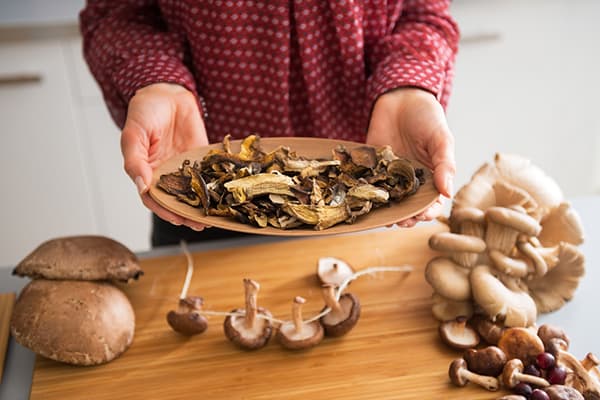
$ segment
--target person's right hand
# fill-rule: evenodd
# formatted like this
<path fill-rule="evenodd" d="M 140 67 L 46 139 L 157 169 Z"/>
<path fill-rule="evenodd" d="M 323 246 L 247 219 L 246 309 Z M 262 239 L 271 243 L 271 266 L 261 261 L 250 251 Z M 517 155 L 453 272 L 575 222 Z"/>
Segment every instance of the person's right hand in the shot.
<path fill-rule="evenodd" d="M 206 131 L 195 96 L 189 91 L 180 85 L 165 83 L 159 83 L 150 85 L 138 90 L 129 102 L 127 117 L 121 136 L 121 148 L 124 159 L 124 167 L 126 172 L 136 185 L 144 205 L 161 218 L 175 225 L 186 225 L 196 230 L 202 230 L 205 226 L 177 215 L 162 207 L 150 197 L 148 190 L 151 183 L 154 169 L 173 156 L 191 149 L 208 144 Z"/>

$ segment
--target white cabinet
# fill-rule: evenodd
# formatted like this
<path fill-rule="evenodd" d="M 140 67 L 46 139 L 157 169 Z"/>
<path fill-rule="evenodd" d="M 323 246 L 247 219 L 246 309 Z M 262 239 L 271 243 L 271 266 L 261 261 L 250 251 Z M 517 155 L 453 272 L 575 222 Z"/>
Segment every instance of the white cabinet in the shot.
<path fill-rule="evenodd" d="M 0 117 L 2 129 L 0 137 L 0 179 L 2 183 L 2 201 L 0 209 L 0 265 L 13 265 L 41 242 L 54 237 L 77 234 L 101 234 L 110 236 L 122 242 L 134 250 L 146 250 L 149 246 L 150 215 L 140 202 L 134 186 L 123 171 L 119 143 L 119 131 L 111 121 L 100 94 L 82 61 L 79 38 L 10 42 L 0 43 Z"/>
<path fill-rule="evenodd" d="M 559 182 L 567 197 L 595 193 L 600 189 L 600 127 L 598 94 L 600 90 L 600 24 L 600 2 L 593 0 L 553 0 L 543 1 L 499 0 L 463 0 L 452 2 L 452 13 L 459 23 L 463 38 L 457 59 L 455 84 L 448 111 L 449 121 L 455 137 L 458 169 L 456 186 L 464 184 L 479 165 L 492 159 L 495 152 L 508 152 L 517 153 L 530 158 Z"/>

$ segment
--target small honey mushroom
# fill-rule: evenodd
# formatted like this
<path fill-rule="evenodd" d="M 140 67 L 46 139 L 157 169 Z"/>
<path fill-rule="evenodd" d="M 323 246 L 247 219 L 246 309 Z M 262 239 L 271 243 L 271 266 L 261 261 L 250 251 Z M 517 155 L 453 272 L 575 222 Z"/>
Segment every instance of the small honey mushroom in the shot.
<path fill-rule="evenodd" d="M 245 297 L 245 309 L 236 309 L 232 310 L 232 314 L 244 314 L 242 315 L 230 315 L 226 317 L 223 324 L 225 336 L 231 341 L 243 349 L 252 350 L 258 349 L 264 347 L 268 342 L 272 333 L 271 315 L 269 311 L 261 307 L 257 307 L 257 295 L 261 285 L 250 279 L 244 279 Z"/>
<path fill-rule="evenodd" d="M 499 388 L 499 383 L 498 379 L 494 377 L 478 375 L 468 370 L 466 360 L 462 359 L 456 359 L 450 363 L 448 374 L 451 381 L 454 385 L 461 387 L 465 386 L 468 382 L 472 382 L 490 391 L 497 391 Z"/>
<path fill-rule="evenodd" d="M 540 387 L 546 387 L 551 385 L 546 379 L 539 377 L 523 373 L 524 365 L 520 359 L 515 359 L 508 360 L 502 372 L 501 378 L 504 386 L 511 389 L 521 382 L 531 384 Z"/>
<path fill-rule="evenodd" d="M 345 335 L 355 326 L 359 319 L 361 309 L 358 297 L 351 293 L 345 293 L 337 300 L 335 294 L 335 287 L 331 284 L 324 284 L 322 287 L 322 294 L 327 307 L 330 308 L 330 312 L 319 319 L 327 336 L 338 337 Z"/>
<path fill-rule="evenodd" d="M 279 328 L 277 337 L 281 345 L 285 348 L 292 350 L 307 349 L 320 343 L 324 336 L 324 329 L 318 320 L 307 323 L 303 321 L 302 314 L 302 308 L 306 300 L 299 296 L 294 298 L 292 309 L 292 316 L 293 320 L 290 322 L 284 322 Z"/>

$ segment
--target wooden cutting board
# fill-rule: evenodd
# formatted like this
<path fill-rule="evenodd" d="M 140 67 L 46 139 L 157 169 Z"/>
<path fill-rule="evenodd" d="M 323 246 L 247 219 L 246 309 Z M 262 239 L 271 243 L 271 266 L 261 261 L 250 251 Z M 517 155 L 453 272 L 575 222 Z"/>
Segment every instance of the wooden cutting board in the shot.
<path fill-rule="evenodd" d="M 2 293 L 0 296 L 0 384 L 2 383 L 3 371 L 9 336 L 10 321 L 15 300 L 15 293 Z"/>
<path fill-rule="evenodd" d="M 345 338 L 325 339 L 319 346 L 307 351 L 293 352 L 285 350 L 272 340 L 265 348 L 252 352 L 240 350 L 229 342 L 222 333 L 222 317 L 209 317 L 209 329 L 203 335 L 187 338 L 174 333 L 166 323 L 165 314 L 176 306 L 186 267 L 185 255 L 143 260 L 145 274 L 140 281 L 124 288 L 135 308 L 137 324 L 135 341 L 126 353 L 109 364 L 95 367 L 72 367 L 41 358 L 37 359 L 34 372 L 31 399 L 195 399 L 434 399 L 494 399 L 500 396 L 471 385 L 458 389 L 449 383 L 447 369 L 450 361 L 461 354 L 441 345 L 437 332 L 437 323 L 431 315 L 431 290 L 424 278 L 424 266 L 434 254 L 427 248 L 427 239 L 441 226 L 427 226 L 410 229 L 390 230 L 353 235 L 288 241 L 242 248 L 212 251 L 194 254 L 196 269 L 189 294 L 203 296 L 207 310 L 226 311 L 243 306 L 243 277 L 251 278 L 261 283 L 258 304 L 269 309 L 277 318 L 290 320 L 292 299 L 299 294 L 307 299 L 305 310 L 307 315 L 315 315 L 323 306 L 315 272 L 318 257 L 332 256 L 344 259 L 358 269 L 379 265 L 413 265 L 416 269 L 407 277 L 396 271 L 358 278 L 347 289 L 361 298 L 362 314 L 358 324 Z"/>

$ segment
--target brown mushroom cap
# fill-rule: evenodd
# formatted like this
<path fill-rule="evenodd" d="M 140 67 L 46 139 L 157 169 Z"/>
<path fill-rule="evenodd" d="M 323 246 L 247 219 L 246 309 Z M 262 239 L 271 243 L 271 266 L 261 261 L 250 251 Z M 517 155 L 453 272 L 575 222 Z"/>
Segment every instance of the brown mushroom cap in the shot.
<path fill-rule="evenodd" d="M 353 268 L 346 262 L 337 258 L 331 257 L 323 257 L 318 260 L 317 274 L 322 284 L 332 284 L 336 286 L 340 286 L 342 282 L 354 274 Z"/>
<path fill-rule="evenodd" d="M 563 329 L 557 326 L 548 324 L 543 324 L 538 328 L 537 335 L 542 341 L 544 345 L 545 351 L 551 353 L 555 356 L 557 355 L 559 349 L 564 350 L 568 350 L 570 343 L 570 339 L 566 333 Z"/>
<path fill-rule="evenodd" d="M 307 349 L 320 343 L 324 336 L 324 330 L 322 325 L 317 321 L 306 323 L 302 320 L 301 308 L 305 301 L 301 296 L 294 299 L 293 312 L 293 321 L 284 322 L 279 328 L 277 335 L 278 340 L 283 347 L 292 350 Z"/>
<path fill-rule="evenodd" d="M 463 355 L 463 357 L 467 363 L 469 370 L 480 375 L 497 376 L 502 373 L 504 366 L 507 361 L 507 358 L 505 354 L 499 347 L 493 346 L 489 346 L 482 349 L 467 349 Z"/>
<path fill-rule="evenodd" d="M 11 333 L 17 342 L 38 354 L 57 361 L 78 365 L 92 365 L 106 363 L 117 357 L 125 351 L 133 341 L 135 326 L 135 316 L 129 301 L 123 292 L 111 284 L 104 282 L 66 281 L 52 281 L 39 279 L 31 282 L 23 289 L 14 308 L 11 323 Z"/>
<path fill-rule="evenodd" d="M 332 337 L 338 337 L 347 334 L 357 323 L 360 317 L 361 308 L 359 298 L 351 293 L 345 293 L 339 298 L 340 312 L 336 312 L 333 310 L 321 318 L 320 321 L 323 326 L 326 335 Z"/>
<path fill-rule="evenodd" d="M 466 385 L 470 381 L 479 385 L 490 391 L 497 391 L 499 387 L 499 381 L 494 377 L 478 375 L 468 370 L 466 362 L 464 359 L 460 358 L 452 361 L 449 367 L 448 374 L 451 381 L 454 384 L 461 387 Z"/>
<path fill-rule="evenodd" d="M 508 359 L 519 359 L 528 364 L 535 362 L 535 359 L 539 354 L 544 352 L 544 345 L 541 339 L 529 329 L 517 327 L 518 328 L 510 328 L 505 330 L 499 340 L 498 346 L 506 355 Z"/>
<path fill-rule="evenodd" d="M 563 385 L 552 385 L 543 389 L 548 395 L 551 400 L 585 400 L 582 394 L 574 388 Z"/>
<path fill-rule="evenodd" d="M 20 262 L 12 273 L 21 276 L 27 276 L 35 279 L 38 278 L 64 280 L 112 280 L 127 281 L 132 278 L 136 279 L 143 274 L 135 254 L 122 244 L 112 239 L 101 236 L 73 236 L 50 240 L 42 244 Z"/>
<path fill-rule="evenodd" d="M 239 316 L 227 316 L 223 323 L 225 336 L 231 341 L 243 349 L 252 350 L 258 349 L 264 347 L 268 342 L 272 334 L 272 324 L 270 320 L 260 317 L 256 318 L 252 327 L 248 329 L 245 325 L 245 320 L 244 316 Z M 268 317 L 272 317 L 271 312 L 261 307 L 257 307 L 257 314 L 261 314 Z M 232 310 L 231 313 L 237 314 L 241 314 L 246 311 L 240 308 Z"/>
<path fill-rule="evenodd" d="M 193 335 L 203 333 L 208 327 L 208 322 L 206 318 L 199 313 L 203 303 L 202 297 L 190 296 L 179 300 L 179 306 L 177 311 L 172 310 L 167 313 L 167 320 L 169 324 L 175 331 L 185 335 Z"/>
<path fill-rule="evenodd" d="M 467 319 L 464 317 L 459 317 L 453 320 L 443 322 L 439 325 L 438 332 L 443 342 L 452 347 L 458 349 L 466 349 L 474 347 L 479 343 L 480 338 L 477 332 L 467 324 Z"/>
<path fill-rule="evenodd" d="M 476 314 L 468 321 L 471 325 L 488 344 L 495 345 L 497 344 L 503 332 L 507 329 L 504 325 L 499 322 L 495 322 L 480 314 Z"/>

